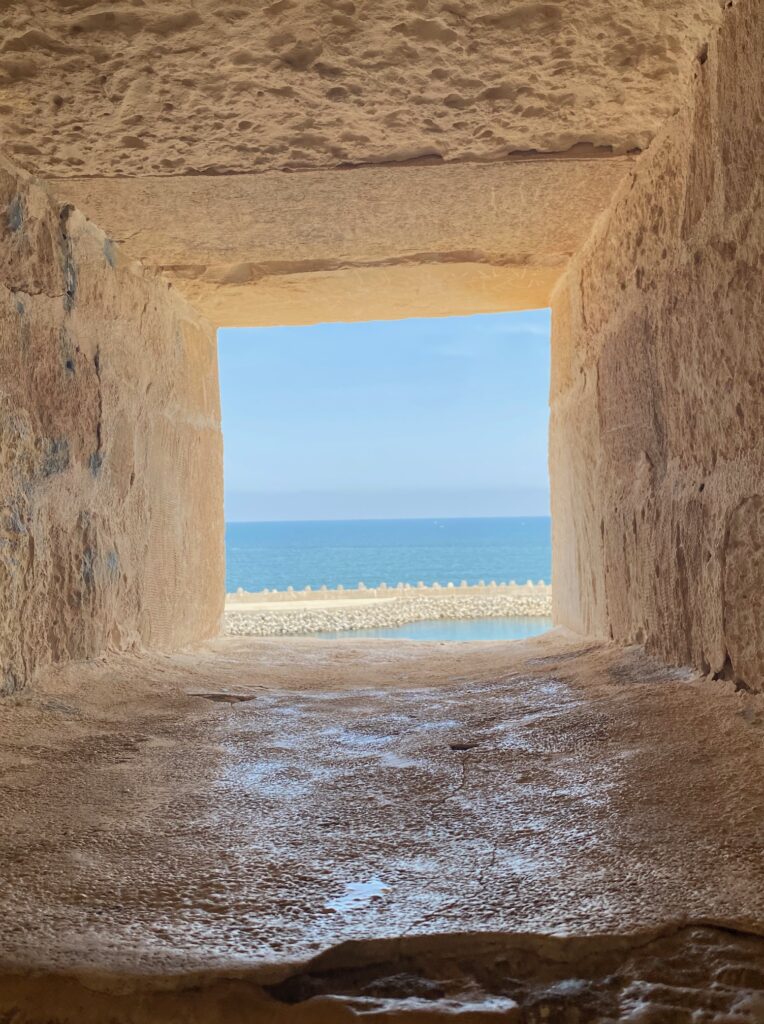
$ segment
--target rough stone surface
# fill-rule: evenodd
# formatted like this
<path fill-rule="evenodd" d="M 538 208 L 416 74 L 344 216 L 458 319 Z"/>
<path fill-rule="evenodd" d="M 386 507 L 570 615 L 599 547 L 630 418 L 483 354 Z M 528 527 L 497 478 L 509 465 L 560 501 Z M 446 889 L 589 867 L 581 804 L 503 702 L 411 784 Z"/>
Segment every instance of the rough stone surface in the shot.
<path fill-rule="evenodd" d="M 40 175 L 130 176 L 244 172 L 428 159 L 493 159 L 518 150 L 563 151 L 582 141 L 620 151 L 644 147 L 681 100 L 694 56 L 719 14 L 719 0 L 654 0 L 625 4 L 608 0 L 527 2 L 442 0 L 283 0 L 254 5 L 214 0 L 117 0 L 6 0 L 0 13 L 0 124 L 10 153 Z"/>
<path fill-rule="evenodd" d="M 104 665 L 66 666 L 6 703 L 0 721 L 0 860 L 3 864 L 0 1011 L 15 1021 L 343 1021 L 372 1010 L 400 1022 L 421 997 L 435 1020 L 467 1004 L 475 1013 L 524 1006 L 522 1020 L 761 1021 L 764 908 L 764 753 L 761 699 L 660 664 L 642 652 L 550 633 L 528 642 L 448 645 L 392 642 L 219 640 L 192 655 L 121 657 Z"/>
<path fill-rule="evenodd" d="M 622 155 L 645 147 L 684 98 L 694 59 L 721 14 L 720 0 L 652 0 L 624 5 L 610 0 L 527 2 L 440 0 L 281 0 L 253 6 L 209 0 L 123 0 L 108 4 L 92 0 L 10 0 L 0 7 L 0 131 L 7 151 L 27 168 L 57 183 L 58 194 L 86 211 L 111 237 L 124 238 L 131 253 L 160 268 L 214 325 L 243 326 L 478 313 L 544 306 L 568 256 L 580 245 L 624 172 Z M 562 158 L 585 153 L 614 158 L 577 164 Z M 544 158 L 531 168 L 515 165 L 529 156 Z"/>
<path fill-rule="evenodd" d="M 4 161 L 0 163 L 0 417 L 0 694 L 19 688 L 43 663 L 94 658 L 106 650 L 139 647 L 167 649 L 216 634 L 223 606 L 222 475 L 215 339 L 210 327 L 166 283 L 127 258 L 105 235 L 72 207 L 59 208 L 42 187 Z M 194 587 L 196 601 L 182 600 Z"/>
<path fill-rule="evenodd" d="M 141 179 L 58 179 L 52 184 L 58 197 L 81 208 L 134 256 L 161 270 L 213 323 L 226 327 L 390 318 L 419 315 L 460 315 L 548 305 L 551 290 L 571 255 L 583 244 L 595 219 L 626 174 L 634 158 L 604 158 L 588 147 L 556 159 L 522 158 L 499 164 L 361 168 L 339 172 L 320 171 Z"/>
<path fill-rule="evenodd" d="M 342 316 L 461 312 L 540 301 L 601 207 L 617 196 L 555 295 L 552 454 L 556 616 L 576 629 L 698 666 L 710 679 L 666 667 L 642 650 L 555 634 L 522 644 L 457 645 L 223 639 L 188 655 L 124 654 L 126 647 L 168 649 L 216 632 L 223 598 L 219 413 L 213 336 L 172 289 L 71 208 L 59 211 L 41 188 L 3 163 L 0 171 L 0 527 L 0 820 L 0 1020 L 82 1022 L 430 1020 L 459 1013 L 461 1020 L 761 1021 L 764 1015 L 764 765 L 761 698 L 745 690 L 764 688 L 764 414 L 761 3 L 729 0 L 719 37 L 717 0 L 570 3 L 277 1 L 250 10 L 232 3 L 120 0 L 11 1 L 0 6 L 0 125 L 9 151 L 42 174 L 67 178 L 115 217 L 108 233 L 169 274 L 222 323 L 227 305 L 259 295 L 272 321 L 303 301 L 291 322 L 324 318 L 351 287 Z M 627 151 L 651 144 L 625 185 Z M 523 149 L 566 154 L 567 159 L 518 161 Z M 420 209 L 414 229 L 392 215 L 407 203 Z M 357 164 L 439 164 L 364 170 Z M 277 240 L 266 234 L 295 207 Z M 299 298 L 319 278 L 325 290 Z"/>
<path fill-rule="evenodd" d="M 556 620 L 584 633 L 645 642 L 651 651 L 756 690 L 764 689 L 764 249 L 764 78 L 760 69 L 764 42 L 764 9 L 757 2 L 742 0 L 727 10 L 721 30 L 696 63 L 692 100 L 638 161 L 631 181 L 621 187 L 609 212 L 556 291 L 553 303 L 552 423 L 550 464 L 553 496 L 554 596 Z"/>

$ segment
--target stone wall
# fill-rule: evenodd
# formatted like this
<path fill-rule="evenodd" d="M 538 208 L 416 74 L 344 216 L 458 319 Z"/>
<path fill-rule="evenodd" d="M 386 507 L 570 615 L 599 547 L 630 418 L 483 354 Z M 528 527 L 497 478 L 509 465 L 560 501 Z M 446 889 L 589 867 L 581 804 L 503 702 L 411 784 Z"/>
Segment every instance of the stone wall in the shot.
<path fill-rule="evenodd" d="M 764 157 L 764 88 L 760 57 L 764 49 L 764 11 L 757 0 L 741 0 L 728 5 L 722 26 L 697 59 L 692 99 L 644 154 L 557 289 L 553 301 L 552 416 L 550 462 L 552 486 L 555 618 L 576 630 L 622 641 L 645 641 L 650 650 L 673 662 L 685 662 L 753 689 L 764 690 L 764 190 L 761 170 Z"/>
<path fill-rule="evenodd" d="M 219 632 L 224 596 L 222 458 L 215 339 L 212 329 L 165 282 L 126 257 L 92 223 L 71 207 L 59 207 L 40 185 L 2 159 L 0 163 L 0 523 L 0 693 L 13 692 L 46 663 L 91 658 L 114 648 L 172 649 Z"/>

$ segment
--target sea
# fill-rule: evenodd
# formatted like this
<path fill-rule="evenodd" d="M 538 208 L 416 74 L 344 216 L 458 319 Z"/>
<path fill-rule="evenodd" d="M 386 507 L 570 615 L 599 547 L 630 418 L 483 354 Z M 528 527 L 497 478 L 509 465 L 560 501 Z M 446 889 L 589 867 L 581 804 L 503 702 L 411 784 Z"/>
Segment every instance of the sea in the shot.
<path fill-rule="evenodd" d="M 239 588 L 250 591 L 316 588 L 356 587 L 360 581 L 370 588 L 383 583 L 433 584 L 495 582 L 551 582 L 551 521 L 549 517 L 509 517 L 505 518 L 454 518 L 276 522 L 233 522 L 226 525 L 226 591 L 233 592 Z"/>

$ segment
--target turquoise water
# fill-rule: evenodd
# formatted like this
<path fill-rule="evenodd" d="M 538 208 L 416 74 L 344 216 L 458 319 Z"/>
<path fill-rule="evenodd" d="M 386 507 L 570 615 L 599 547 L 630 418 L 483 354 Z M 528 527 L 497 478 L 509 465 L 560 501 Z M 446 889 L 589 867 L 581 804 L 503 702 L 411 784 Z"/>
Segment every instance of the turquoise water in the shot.
<path fill-rule="evenodd" d="M 540 617 L 515 617 L 511 618 L 490 618 L 467 620 L 443 620 L 416 622 L 397 627 L 351 630 L 311 634 L 322 639 L 387 639 L 407 639 L 425 641 L 468 641 L 517 640 L 535 636 L 552 628 L 552 619 Z"/>
<path fill-rule="evenodd" d="M 494 581 L 551 581 L 550 519 L 546 517 L 331 521 L 309 522 L 233 523 L 226 524 L 227 589 L 230 593 L 240 587 L 249 591 L 328 586 L 354 587 L 361 580 L 370 588 L 381 583 L 433 583 Z"/>

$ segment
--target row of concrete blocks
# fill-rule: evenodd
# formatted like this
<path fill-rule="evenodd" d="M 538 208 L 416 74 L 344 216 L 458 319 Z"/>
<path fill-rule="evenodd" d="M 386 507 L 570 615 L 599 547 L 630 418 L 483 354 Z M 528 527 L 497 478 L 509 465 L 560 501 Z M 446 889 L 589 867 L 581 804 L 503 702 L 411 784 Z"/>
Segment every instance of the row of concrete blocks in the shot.
<path fill-rule="evenodd" d="M 290 586 L 284 591 L 265 589 L 258 592 L 248 592 L 239 587 L 235 593 L 226 595 L 229 600 L 239 601 L 256 600 L 320 600 L 364 598 L 384 596 L 395 596 L 412 592 L 426 592 L 430 595 L 447 595 L 456 591 L 467 594 L 502 593 L 521 593 L 530 592 L 543 594 L 551 592 L 551 585 L 542 580 L 535 583 L 529 579 L 525 584 L 520 584 L 513 580 L 506 582 L 491 581 L 487 583 L 481 580 L 478 584 L 470 584 L 463 580 L 457 585 L 452 582 L 442 585 L 436 582 L 427 586 L 422 580 L 415 585 L 400 582 L 393 587 L 383 582 L 376 587 L 370 588 L 360 581 L 356 588 L 344 588 L 343 584 L 331 589 L 324 585 L 317 589 L 307 586 L 301 590 L 296 590 Z"/>

